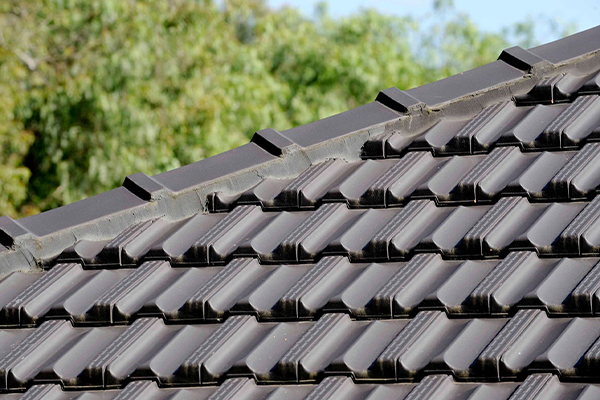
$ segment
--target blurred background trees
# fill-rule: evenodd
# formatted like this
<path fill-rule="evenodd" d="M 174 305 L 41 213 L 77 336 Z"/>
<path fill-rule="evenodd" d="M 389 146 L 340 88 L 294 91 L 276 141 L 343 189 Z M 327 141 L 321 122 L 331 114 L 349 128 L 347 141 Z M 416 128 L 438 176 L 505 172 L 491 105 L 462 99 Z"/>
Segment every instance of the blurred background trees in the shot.
<path fill-rule="evenodd" d="M 332 115 L 373 100 L 380 89 L 392 86 L 407 89 L 493 61 L 508 44 L 533 45 L 533 22 L 526 20 L 498 34 L 482 31 L 466 16 L 453 11 L 451 2 L 437 0 L 428 22 L 384 15 L 367 9 L 345 18 L 330 18 L 325 4 L 318 4 L 313 17 L 307 17 L 290 8 L 272 10 L 263 1 L 159 0 L 5 0 L 0 3 L 0 213 L 20 218 L 119 186 L 126 175 L 139 171 L 154 174 L 199 160 L 247 142 L 255 130 L 267 127 L 283 130 Z"/>

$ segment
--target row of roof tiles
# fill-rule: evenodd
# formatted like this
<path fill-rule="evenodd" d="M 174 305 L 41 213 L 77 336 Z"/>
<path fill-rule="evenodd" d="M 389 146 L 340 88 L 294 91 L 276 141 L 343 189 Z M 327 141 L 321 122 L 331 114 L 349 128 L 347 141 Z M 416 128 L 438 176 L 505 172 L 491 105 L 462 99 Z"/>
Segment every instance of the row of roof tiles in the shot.
<path fill-rule="evenodd" d="M 297 162 L 301 158 L 310 164 L 329 158 L 354 156 L 369 138 L 381 134 L 404 132 L 394 138 L 417 134 L 436 121 L 468 119 L 484 106 L 510 101 L 517 94 L 517 104 L 554 104 L 546 109 L 536 106 L 530 113 L 552 114 L 564 106 L 552 103 L 576 100 L 563 111 L 564 116 L 560 135 L 579 141 L 594 138 L 592 109 L 597 108 L 597 63 L 600 28 L 595 28 L 555 42 L 527 50 L 517 47 L 504 50 L 497 61 L 452 77 L 403 92 L 395 87 L 382 91 L 374 102 L 337 115 L 280 133 L 270 129 L 257 132 L 251 143 L 211 158 L 151 177 L 141 173 L 128 177 L 123 187 L 86 200 L 17 221 L 4 216 L 0 220 L 0 242 L 7 247 L 0 252 L 0 268 L 5 272 L 26 267 L 33 268 L 40 260 L 51 257 L 73 243 L 76 236 L 113 235 L 123 229 L 124 225 L 165 214 L 189 215 L 191 210 L 201 210 L 207 194 L 230 184 L 234 180 L 239 187 L 250 187 L 258 175 L 266 171 L 268 176 L 275 169 L 299 172 L 309 165 Z M 493 125 L 524 125 L 517 121 L 525 108 L 516 108 L 509 103 L 498 106 L 473 119 L 471 125 L 490 125 L 481 132 L 472 128 L 460 135 L 464 138 L 478 136 L 476 141 L 486 146 L 503 134 L 494 131 Z"/>
<path fill-rule="evenodd" d="M 424 375 L 449 373 L 458 379 L 498 381 L 521 379 L 534 372 L 556 373 L 566 379 L 596 380 L 600 361 L 600 318 L 550 318 L 541 310 L 521 310 L 511 318 L 448 318 L 445 313 L 436 311 L 419 312 L 414 319 L 376 320 L 353 320 L 346 314 L 325 314 L 316 321 L 294 322 L 259 322 L 252 316 L 231 316 L 224 323 L 195 325 L 165 324 L 161 319 L 141 318 L 129 326 L 93 327 L 73 327 L 68 321 L 52 320 L 32 329 L 0 330 L 0 374 L 2 390 L 19 390 L 34 384 L 53 382 L 67 387 L 120 388 L 133 379 L 152 379 L 163 385 L 214 385 L 226 378 L 245 376 L 266 383 L 316 382 L 326 376 L 345 375 L 361 381 L 409 381 L 422 379 Z"/>
<path fill-rule="evenodd" d="M 511 315 L 519 309 L 532 308 L 544 309 L 552 315 L 596 316 L 600 313 L 600 258 L 538 258 L 533 252 L 514 252 L 502 260 L 443 260 L 439 255 L 419 254 L 406 263 L 350 263 L 345 257 L 326 257 L 316 264 L 284 265 L 262 265 L 252 258 L 238 259 L 222 267 L 173 267 L 166 261 L 147 262 L 135 269 L 84 270 L 79 264 L 60 264 L 45 273 L 14 273 L 0 282 L 0 327 L 33 326 L 49 318 L 69 319 L 77 324 L 105 324 L 130 322 L 142 316 L 157 316 L 169 321 L 216 321 L 238 314 L 255 315 L 262 320 L 314 319 L 325 312 L 345 312 L 356 318 L 404 318 L 424 310 L 439 310 L 458 315 Z"/>
<path fill-rule="evenodd" d="M 577 149 L 587 141 L 597 141 L 600 135 L 600 97 L 596 95 L 585 95 L 577 98 L 571 103 L 529 106 L 520 106 L 512 101 L 496 103 L 485 108 L 472 118 L 460 119 L 441 119 L 423 134 L 417 136 L 404 133 L 387 133 L 367 143 L 363 151 L 363 158 L 379 157 L 392 158 L 412 150 L 428 150 L 437 155 L 468 154 L 487 153 L 496 146 L 512 145 L 528 151 L 537 151 L 547 149 Z"/>
<path fill-rule="evenodd" d="M 541 103 L 552 104 L 566 102 L 578 96 L 594 93 L 600 94 L 600 73 L 594 72 L 593 73 L 580 75 L 569 73 L 559 74 L 555 76 L 543 79 L 526 95 L 520 95 L 516 96 L 516 101 L 520 104 L 543 104 Z"/>
<path fill-rule="evenodd" d="M 31 388 L 24 394 L 8 394 L 0 395 L 0 400 L 233 400 L 333 400 L 341 398 L 351 400 L 507 400 L 590 400 L 600 397 L 600 386 L 593 384 L 567 383 L 560 382 L 555 375 L 538 374 L 528 377 L 523 383 L 460 383 L 445 375 L 429 376 L 419 383 L 373 384 L 355 384 L 350 378 L 338 377 L 328 377 L 317 385 L 308 384 L 300 385 L 256 385 L 252 379 L 238 378 L 228 379 L 220 387 L 174 388 L 160 388 L 152 381 L 138 381 L 130 383 L 123 390 L 89 391 L 63 391 L 59 385 L 38 385 Z"/>
<path fill-rule="evenodd" d="M 504 147 L 495 149 L 488 155 L 434 157 L 428 152 L 409 152 L 400 159 L 378 160 L 367 160 L 350 163 L 337 159 L 314 165 L 294 179 L 265 179 L 245 192 L 233 194 L 214 193 L 209 197 L 210 209 L 214 212 L 227 211 L 238 205 L 250 204 L 259 205 L 264 209 L 278 209 L 293 210 L 314 208 L 324 202 L 344 202 L 352 208 L 389 207 L 406 204 L 410 199 L 433 199 L 440 205 L 453 204 L 492 203 L 500 196 L 526 196 L 534 201 L 562 201 L 586 199 L 594 196 L 600 183 L 600 143 L 587 144 L 578 152 L 572 151 L 524 153 L 515 147 Z"/>
<path fill-rule="evenodd" d="M 16 222 L 5 217 L 0 220 L 0 272 L 47 261 L 48 271 L 13 275 L 0 283 L 1 318 L 7 325 L 40 327 L 0 330 L 0 391 L 30 390 L 0 398 L 41 399 L 91 398 L 148 399 L 318 398 L 499 399 L 598 398 L 597 386 L 558 382 L 557 375 L 567 380 L 596 380 L 600 359 L 600 321 L 597 317 L 600 271 L 596 257 L 600 248 L 600 200 L 586 201 L 597 194 L 600 145 L 594 143 L 600 136 L 600 94 L 598 66 L 600 27 L 532 50 L 506 49 L 498 61 L 466 73 L 404 92 L 392 87 L 381 92 L 374 103 L 282 133 L 269 129 L 257 132 L 251 143 L 213 158 L 151 177 L 141 173 L 128 177 L 123 187 L 88 200 Z M 522 383 L 456 383 L 447 373 L 458 379 L 519 380 L 540 371 L 556 375 L 531 375 Z M 348 164 L 326 159 L 355 159 L 359 149 L 370 137 L 378 137 L 363 147 L 364 161 Z M 264 383 L 319 382 L 319 386 L 256 386 L 255 380 Z M 220 324 L 164 324 L 168 320 L 226 320 Z M 71 388 L 123 388 L 96 392 L 67 392 L 48 382 Z M 210 192 L 211 210 L 231 213 L 198 214 Z M 350 377 L 358 381 L 412 382 L 388 385 L 354 384 Z M 205 385 L 194 389 L 163 389 L 158 385 Z M 285 319 L 265 322 L 237 313 Z M 294 263 L 320 261 L 316 264 L 276 265 L 279 260 Z M 493 318 L 468 318 L 466 314 L 500 315 Z M 539 258 L 536 252 L 545 256 L 576 256 L 570 259 Z M 274 179 L 298 174 L 314 165 L 295 179 Z M 350 262 L 382 259 L 380 264 Z M 419 139 L 413 136 L 435 125 Z"/>
<path fill-rule="evenodd" d="M 589 202 L 547 203 L 532 203 L 523 197 L 506 197 L 491 205 L 440 207 L 430 200 L 415 200 L 400 208 L 374 209 L 350 209 L 344 204 L 323 204 L 314 211 L 282 212 L 263 211 L 259 206 L 244 205 L 236 207 L 229 213 L 201 214 L 179 221 L 152 220 L 132 226 L 113 239 L 97 241 L 81 241 L 58 256 L 58 262 L 78 261 L 88 265 L 133 265 L 147 259 L 166 259 L 174 263 L 223 264 L 233 257 L 257 257 L 263 262 L 309 262 L 327 255 L 345 255 L 354 261 L 377 260 L 400 260 L 410 258 L 416 252 L 440 253 L 446 257 L 498 257 L 514 250 L 533 250 L 546 255 L 594 256 L 600 251 L 600 196 Z"/>

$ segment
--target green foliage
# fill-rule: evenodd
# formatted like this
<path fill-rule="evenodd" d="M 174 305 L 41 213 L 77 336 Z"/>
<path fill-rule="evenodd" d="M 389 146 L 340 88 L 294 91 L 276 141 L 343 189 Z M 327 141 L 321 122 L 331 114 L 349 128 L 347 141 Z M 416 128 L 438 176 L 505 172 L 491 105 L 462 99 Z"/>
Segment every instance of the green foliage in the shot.
<path fill-rule="evenodd" d="M 385 16 L 368 9 L 343 19 L 331 19 L 325 5 L 318 5 L 313 20 L 292 9 L 270 10 L 261 0 L 215 2 L 208 0 L 4 0 L 0 5 L 0 165 L 0 214 L 23 216 L 65 204 L 118 186 L 126 175 L 139 171 L 153 174 L 184 165 L 245 143 L 256 129 L 271 127 L 281 130 L 314 121 L 373 100 L 379 90 L 391 86 L 410 88 L 492 61 L 507 44 L 507 33 L 493 34 L 480 31 L 466 16 L 452 14 L 452 1 L 437 1 L 434 15 L 425 24 L 406 18 Z M 522 25 L 512 33 L 526 35 L 531 25 Z"/>

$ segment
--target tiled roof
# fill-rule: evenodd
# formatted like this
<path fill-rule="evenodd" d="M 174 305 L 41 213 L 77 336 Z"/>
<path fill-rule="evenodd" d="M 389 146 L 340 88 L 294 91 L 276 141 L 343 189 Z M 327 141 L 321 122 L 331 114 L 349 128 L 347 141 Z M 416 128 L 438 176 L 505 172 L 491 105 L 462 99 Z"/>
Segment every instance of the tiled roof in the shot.
<path fill-rule="evenodd" d="M 528 51 L 517 47 L 504 50 L 498 61 L 465 73 L 403 92 L 395 88 L 383 90 L 372 104 L 281 133 L 269 128 L 256 133 L 251 143 L 209 159 L 151 177 L 140 172 L 127 178 L 121 188 L 22 220 L 0 219 L 0 400 L 213 399 L 395 399 L 498 400 L 593 399 L 600 397 L 600 172 L 600 27 Z"/>

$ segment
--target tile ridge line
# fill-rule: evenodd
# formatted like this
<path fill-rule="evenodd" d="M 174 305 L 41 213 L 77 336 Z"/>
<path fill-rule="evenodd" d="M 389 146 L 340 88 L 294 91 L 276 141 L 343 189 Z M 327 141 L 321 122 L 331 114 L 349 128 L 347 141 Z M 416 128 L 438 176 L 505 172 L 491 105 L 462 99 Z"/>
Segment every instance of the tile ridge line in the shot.
<path fill-rule="evenodd" d="M 348 161 L 360 159 L 360 150 L 369 139 L 394 131 L 404 131 L 416 136 L 445 116 L 477 112 L 487 105 L 512 99 L 514 94 L 527 91 L 548 74 L 555 74 L 578 67 L 578 62 L 596 65 L 600 62 L 600 49 L 586 52 L 557 65 L 535 54 L 538 48 L 525 50 L 517 46 L 503 51 L 497 61 L 436 82 L 405 91 L 395 88 L 382 90 L 375 101 L 340 114 L 281 132 L 270 129 L 259 130 L 248 144 L 180 168 L 150 177 L 142 172 L 126 177 L 122 187 L 64 206 L 16 221 L 6 216 L 0 218 L 0 275 L 17 270 L 36 270 L 40 259 L 51 258 L 83 238 L 112 236 L 134 223 L 167 215 L 174 219 L 183 218 L 207 210 L 207 195 L 213 191 L 238 192 L 253 186 L 266 177 L 293 177 L 317 162 L 339 157 Z M 430 105 L 420 97 L 443 90 L 456 91 L 451 99 Z M 491 66 L 509 74 L 507 79 L 498 82 L 494 81 L 494 75 L 486 72 Z M 479 87 L 463 94 L 465 84 L 472 81 Z M 99 208 L 105 210 L 91 210 L 98 202 L 105 202 Z M 565 47 L 565 43 L 559 40 L 550 45 Z M 600 36 L 600 26 L 589 31 Z M 339 130 L 330 134 L 332 125 Z"/>

